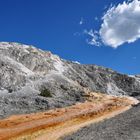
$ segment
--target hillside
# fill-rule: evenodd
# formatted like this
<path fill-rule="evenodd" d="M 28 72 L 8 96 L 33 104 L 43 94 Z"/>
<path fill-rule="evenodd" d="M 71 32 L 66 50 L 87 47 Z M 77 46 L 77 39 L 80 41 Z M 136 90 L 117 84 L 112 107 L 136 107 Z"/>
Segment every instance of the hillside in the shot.
<path fill-rule="evenodd" d="M 15 43 L 1 42 L 0 45 L 0 101 L 0 116 L 1 118 L 9 116 L 15 114 L 20 114 L 36 112 L 56 108 L 67 107 L 65 106 L 73 105 L 78 102 L 83 102 L 87 99 L 88 95 L 92 92 L 98 92 L 113 95 L 127 95 L 139 98 L 140 92 L 140 80 L 139 76 L 130 76 L 118 73 L 110 69 L 95 65 L 83 65 L 61 59 L 59 56 L 55 55 L 48 51 L 44 51 L 36 48 L 32 46 Z"/>

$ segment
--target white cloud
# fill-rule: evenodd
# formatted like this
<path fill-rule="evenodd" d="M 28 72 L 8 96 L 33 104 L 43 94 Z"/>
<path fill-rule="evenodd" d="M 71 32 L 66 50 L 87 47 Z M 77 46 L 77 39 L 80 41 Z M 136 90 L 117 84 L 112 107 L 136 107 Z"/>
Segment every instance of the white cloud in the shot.
<path fill-rule="evenodd" d="M 111 47 L 116 48 L 121 45 L 125 43 L 130 43 L 134 42 L 138 39 L 140 38 L 140 1 L 138 0 L 129 1 L 125 2 L 125 1 L 121 4 L 116 5 L 118 6 L 113 6 L 107 10 L 107 11 L 102 18 L 103 22 L 99 31 L 99 34 L 103 44 L 104 44 Z M 93 43 L 95 38 L 97 42 L 96 36 L 93 36 Z"/>
<path fill-rule="evenodd" d="M 84 20 L 82 16 L 81 19 L 79 23 L 80 25 L 84 24 Z"/>
<path fill-rule="evenodd" d="M 91 39 L 87 39 L 87 43 L 90 45 L 101 46 L 101 42 L 99 40 L 100 36 L 99 38 L 99 34 L 98 31 L 93 31 L 92 29 L 89 31 L 86 30 L 83 32 L 91 37 Z"/>
<path fill-rule="evenodd" d="M 98 17 L 95 17 L 94 20 L 97 21 L 99 20 Z"/>

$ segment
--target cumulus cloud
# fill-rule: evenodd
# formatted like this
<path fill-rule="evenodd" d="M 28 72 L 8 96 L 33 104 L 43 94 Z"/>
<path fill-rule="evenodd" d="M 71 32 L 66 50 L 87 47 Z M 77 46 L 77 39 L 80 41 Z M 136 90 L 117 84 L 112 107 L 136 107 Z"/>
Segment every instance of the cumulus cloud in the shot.
<path fill-rule="evenodd" d="M 140 1 L 138 0 L 125 1 L 121 4 L 116 5 L 118 6 L 113 6 L 107 10 L 107 11 L 102 18 L 102 22 L 100 30 L 98 32 L 103 44 L 104 44 L 111 47 L 116 48 L 121 45 L 125 43 L 130 43 L 134 42 L 138 39 L 140 38 Z M 93 43 L 96 39 L 97 42 L 97 37 L 95 36 L 93 36 Z"/>

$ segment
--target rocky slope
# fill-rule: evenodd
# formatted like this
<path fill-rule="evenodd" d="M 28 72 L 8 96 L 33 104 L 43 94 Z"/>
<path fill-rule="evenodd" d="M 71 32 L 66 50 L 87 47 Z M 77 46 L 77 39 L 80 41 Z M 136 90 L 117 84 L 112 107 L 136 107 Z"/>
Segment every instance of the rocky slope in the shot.
<path fill-rule="evenodd" d="M 91 126 L 87 126 L 83 128 L 75 133 L 62 139 L 63 140 L 100 140 L 140 140 L 140 105 L 138 105 L 138 106 L 127 111 L 126 112 L 114 117 L 115 118 L 108 119 L 110 120 L 105 120 L 101 122 L 94 124 L 89 125 Z"/>
<path fill-rule="evenodd" d="M 91 91 L 94 91 L 114 95 L 128 95 L 132 96 L 139 97 L 140 93 L 140 76 L 130 76 L 118 73 L 110 69 L 99 66 L 93 65 L 83 65 L 68 61 L 62 59 L 48 51 L 43 51 L 32 46 L 15 43 L 1 42 L 0 45 L 0 117 L 6 117 L 12 114 L 30 113 L 44 110 L 49 109 L 62 107 L 74 104 L 77 102 L 83 102 L 86 98 L 86 94 Z"/>

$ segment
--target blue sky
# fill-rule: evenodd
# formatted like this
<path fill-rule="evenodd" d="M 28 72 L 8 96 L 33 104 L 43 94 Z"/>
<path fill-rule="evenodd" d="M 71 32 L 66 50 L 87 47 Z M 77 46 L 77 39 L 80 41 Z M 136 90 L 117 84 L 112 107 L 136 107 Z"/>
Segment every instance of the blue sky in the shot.
<path fill-rule="evenodd" d="M 18 42 L 26 44 L 30 44 L 40 48 L 44 50 L 49 50 L 54 53 L 65 59 L 79 62 L 83 64 L 95 64 L 100 65 L 111 68 L 118 71 L 122 73 L 131 74 L 140 74 L 140 43 L 139 36 L 137 36 L 137 39 L 132 41 L 132 37 L 136 37 L 136 33 L 123 40 L 120 40 L 113 45 L 111 41 L 106 36 L 104 32 L 100 35 L 99 34 L 103 20 L 100 20 L 107 11 L 111 4 L 116 6 L 120 3 L 122 4 L 124 0 L 60 0 L 1 0 L 0 9 L 0 41 Z M 103 44 L 99 46 L 93 45 L 95 44 L 90 45 L 88 41 L 92 40 L 94 37 L 87 34 L 84 32 L 89 30 L 95 31 L 94 30 L 98 31 L 98 36 L 96 41 L 98 42 L 100 36 L 105 39 L 101 43 Z M 120 32 L 121 28 L 117 28 L 118 30 L 111 34 L 112 36 L 113 43 L 122 35 L 127 36 L 131 31 L 127 33 L 130 30 L 125 29 L 127 24 L 125 23 L 124 27 L 124 31 Z M 117 21 L 124 21 L 118 18 L 111 24 L 115 25 L 110 28 L 115 28 L 119 26 L 124 23 L 120 23 Z M 130 41 L 134 43 L 126 43 Z M 124 19 L 124 14 L 121 18 Z M 133 20 L 132 22 L 132 29 L 133 27 Z M 104 20 L 106 22 L 106 16 Z M 102 30 L 106 31 L 106 28 Z M 138 18 L 137 16 L 135 20 Z M 119 25 L 116 24 L 119 23 Z"/>

